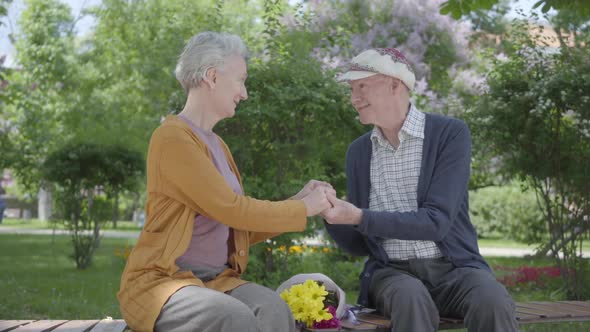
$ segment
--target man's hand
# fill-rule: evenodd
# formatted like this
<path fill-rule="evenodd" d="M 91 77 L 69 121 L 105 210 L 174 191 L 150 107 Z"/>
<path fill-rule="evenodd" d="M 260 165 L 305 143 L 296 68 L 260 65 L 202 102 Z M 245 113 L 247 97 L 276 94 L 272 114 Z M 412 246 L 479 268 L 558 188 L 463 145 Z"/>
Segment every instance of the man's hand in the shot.
<path fill-rule="evenodd" d="M 324 187 L 329 188 L 333 190 L 333 188 L 330 183 L 322 181 L 314 180 L 310 180 L 297 194 L 290 198 L 291 199 L 302 199 L 307 196 L 314 190 L 318 187 Z"/>
<path fill-rule="evenodd" d="M 330 203 L 331 203 L 332 207 L 325 210 L 320 214 L 328 223 L 332 224 L 336 224 L 357 225 L 361 223 L 362 217 L 362 210 L 350 203 L 339 199 L 334 195 L 332 193 L 328 193 L 327 198 Z"/>

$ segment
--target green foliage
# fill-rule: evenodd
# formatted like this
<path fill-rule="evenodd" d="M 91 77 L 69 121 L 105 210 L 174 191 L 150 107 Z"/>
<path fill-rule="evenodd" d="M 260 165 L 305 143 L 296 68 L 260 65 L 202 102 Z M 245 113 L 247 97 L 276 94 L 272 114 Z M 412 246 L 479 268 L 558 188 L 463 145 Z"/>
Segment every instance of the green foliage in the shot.
<path fill-rule="evenodd" d="M 0 18 L 7 15 L 8 7 L 12 1 L 13 0 L 0 0 Z M 0 21 L 0 26 L 1 26 L 5 23 L 1 22 Z"/>
<path fill-rule="evenodd" d="M 275 290 L 283 282 L 296 274 L 303 273 L 322 273 L 328 276 L 345 291 L 359 292 L 359 274 L 363 266 L 363 257 L 352 258 L 339 250 L 330 246 L 324 247 L 311 247 L 303 245 L 279 246 L 273 246 L 271 242 L 253 246 L 250 251 L 251 257 L 247 270 L 243 278 L 266 286 Z"/>
<path fill-rule="evenodd" d="M 16 38 L 15 47 L 17 52 L 16 58 L 22 69 L 8 72 L 3 78 L 8 82 L 2 93 L 4 103 L 0 109 L 3 120 L 1 145 L 3 164 L 10 167 L 20 183 L 34 192 L 39 184 L 41 164 L 48 151 L 59 144 L 68 135 L 68 131 L 63 129 L 61 117 L 68 108 L 69 100 L 65 97 L 76 87 L 71 75 L 73 51 L 72 20 L 69 8 L 56 0 L 31 0 L 26 2 L 26 7 L 19 21 L 20 31 Z"/>
<path fill-rule="evenodd" d="M 570 10 L 577 11 L 580 15 L 585 16 L 590 15 L 590 5 L 587 1 L 583 0 L 538 0 L 533 6 L 534 9 L 540 7 L 543 13 L 547 13 L 550 9 L 561 10 Z"/>
<path fill-rule="evenodd" d="M 459 19 L 463 15 L 472 11 L 477 10 L 488 10 L 492 8 L 494 4 L 498 3 L 498 0 L 449 0 L 441 4 L 440 9 L 440 13 L 445 15 L 449 14 L 455 19 Z"/>
<path fill-rule="evenodd" d="M 310 57 L 293 58 L 287 59 L 273 59 L 268 62 L 255 63 L 250 67 L 248 84 L 250 97 L 239 109 L 236 117 L 219 125 L 218 132 L 228 143 L 244 176 L 246 187 L 252 196 L 270 199 L 281 199 L 291 196 L 310 178 L 318 178 L 332 182 L 342 194 L 344 190 L 343 171 L 344 157 L 347 145 L 364 130 L 358 125 L 351 107 L 347 103 L 345 89 L 324 75 L 319 64 Z"/>
<path fill-rule="evenodd" d="M 538 205 L 535 193 L 531 191 L 523 191 L 523 188 L 517 184 L 510 184 L 512 185 L 489 187 L 483 188 L 470 192 L 470 211 L 471 219 L 477 231 L 479 237 L 500 237 L 530 244 L 534 244 L 539 243 L 546 238 L 547 232 L 545 221 L 541 210 Z"/>
<path fill-rule="evenodd" d="M 454 19 L 458 19 L 462 16 L 468 14 L 473 11 L 482 10 L 489 10 L 501 0 L 449 0 L 441 4 L 440 9 L 441 14 L 450 14 Z M 582 15 L 586 16 L 590 15 L 590 3 L 585 0 L 538 0 L 533 4 L 533 9 L 540 8 L 543 13 L 547 13 L 550 9 L 561 10 L 573 10 L 577 11 Z"/>
<path fill-rule="evenodd" d="M 43 171 L 46 180 L 57 184 L 74 192 L 81 190 L 102 187 L 105 192 L 112 195 L 123 190 L 131 190 L 138 185 L 136 180 L 144 174 L 144 160 L 141 154 L 121 146 L 103 146 L 93 143 L 75 143 L 66 145 L 49 155 L 44 164 Z"/>
<path fill-rule="evenodd" d="M 43 178 L 49 183 L 55 184 L 53 189 L 59 212 L 55 217 L 62 218 L 71 233 L 74 252 L 72 257 L 76 262 L 76 266 L 80 269 L 84 269 L 90 266 L 95 249 L 99 246 L 100 224 L 108 220 L 113 209 L 111 198 L 121 191 L 133 189 L 137 184 L 136 180 L 143 174 L 143 157 L 138 153 L 119 146 L 101 146 L 90 142 L 80 144 L 68 144 L 50 154 L 43 165 Z M 106 196 L 100 195 L 104 192 Z"/>
<path fill-rule="evenodd" d="M 547 246 L 556 258 L 568 283 L 568 296 L 580 297 L 580 282 L 583 278 L 581 266 L 583 262 L 578 252 L 590 228 L 587 217 L 590 213 L 590 174 L 587 167 L 590 162 L 590 98 L 587 94 L 590 89 L 590 54 L 587 48 L 562 48 L 559 53 L 549 52 L 545 49 L 535 47 L 535 42 L 527 35 L 516 35 L 513 50 L 506 62 L 497 62 L 487 81 L 490 90 L 482 97 L 476 110 L 473 132 L 489 143 L 495 153 L 503 159 L 499 169 L 507 176 L 517 177 L 525 181 L 537 193 L 550 236 Z"/>

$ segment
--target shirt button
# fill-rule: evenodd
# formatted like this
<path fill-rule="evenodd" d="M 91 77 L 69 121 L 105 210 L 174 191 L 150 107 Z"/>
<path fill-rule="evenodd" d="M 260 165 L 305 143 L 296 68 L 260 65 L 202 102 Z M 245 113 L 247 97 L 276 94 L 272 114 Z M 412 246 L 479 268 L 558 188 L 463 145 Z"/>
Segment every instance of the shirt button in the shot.
<path fill-rule="evenodd" d="M 245 256 L 245 251 L 244 250 L 240 250 L 238 253 L 239 256 Z"/>

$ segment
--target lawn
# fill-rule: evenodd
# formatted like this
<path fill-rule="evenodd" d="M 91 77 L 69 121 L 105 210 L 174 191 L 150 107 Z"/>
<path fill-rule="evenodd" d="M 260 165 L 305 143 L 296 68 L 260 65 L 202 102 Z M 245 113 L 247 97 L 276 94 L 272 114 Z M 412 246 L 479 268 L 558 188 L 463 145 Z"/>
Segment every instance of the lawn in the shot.
<path fill-rule="evenodd" d="M 93 267 L 83 271 L 77 270 L 72 260 L 68 258 L 71 250 L 68 236 L 55 236 L 54 241 L 52 236 L 0 234 L 0 307 L 0 319 L 98 319 L 107 316 L 120 317 L 116 296 L 124 263 L 122 259 L 115 255 L 115 250 L 122 249 L 127 245 L 132 245 L 135 240 L 103 238 L 101 247 L 97 251 Z"/>
<path fill-rule="evenodd" d="M 43 221 L 36 219 L 19 219 L 5 218 L 0 226 L 5 226 L 13 228 L 26 229 L 65 229 L 62 223 Z M 106 222 L 101 225 L 101 229 L 106 230 L 129 231 L 138 231 L 142 229 L 135 223 L 131 221 L 117 221 L 117 228 L 114 228 L 112 222 Z"/>
<path fill-rule="evenodd" d="M 101 246 L 96 254 L 93 266 L 85 271 L 76 270 L 74 262 L 67 257 L 71 250 L 68 236 L 30 235 L 0 234 L 0 311 L 0 319 L 97 319 L 107 317 L 120 318 L 116 295 L 124 262 L 116 252 L 134 244 L 134 239 L 103 238 Z M 562 299 L 563 294 L 555 290 L 527 285 L 529 286 L 510 290 L 516 301 L 537 300 L 555 300 Z M 550 260 L 536 259 L 492 257 L 487 260 L 493 267 L 548 266 L 553 265 Z M 527 325 L 522 327 L 522 331 L 545 331 L 549 332 L 570 331 L 590 331 L 590 323 L 560 323 L 556 324 Z M 356 295 L 353 290 L 347 293 L 348 300 L 353 301 Z"/>

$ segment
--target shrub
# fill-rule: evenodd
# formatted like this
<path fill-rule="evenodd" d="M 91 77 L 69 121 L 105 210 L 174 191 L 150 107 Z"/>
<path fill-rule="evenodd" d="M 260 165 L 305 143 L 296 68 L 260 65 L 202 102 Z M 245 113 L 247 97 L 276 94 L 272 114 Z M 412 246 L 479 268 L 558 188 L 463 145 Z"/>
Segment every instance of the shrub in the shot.
<path fill-rule="evenodd" d="M 71 232 L 74 252 L 72 256 L 76 263 L 77 268 L 84 269 L 90 266 L 94 252 L 99 245 L 100 226 L 104 221 L 108 220 L 113 208 L 112 198 L 120 191 L 133 188 L 143 172 L 144 166 L 143 157 L 138 153 L 121 146 L 103 146 L 92 143 L 72 143 L 64 146 L 52 153 L 46 160 L 42 171 L 45 181 L 53 184 L 56 202 L 59 213 L 55 216 L 62 218 L 66 226 Z"/>
<path fill-rule="evenodd" d="M 539 243 L 547 233 L 546 227 L 542 212 L 537 203 L 535 192 L 529 191 L 523 191 L 522 187 L 515 183 L 509 185 L 488 187 L 479 189 L 475 191 L 470 192 L 470 212 L 473 223 L 478 233 L 478 237 L 499 237 L 529 243 Z"/>

